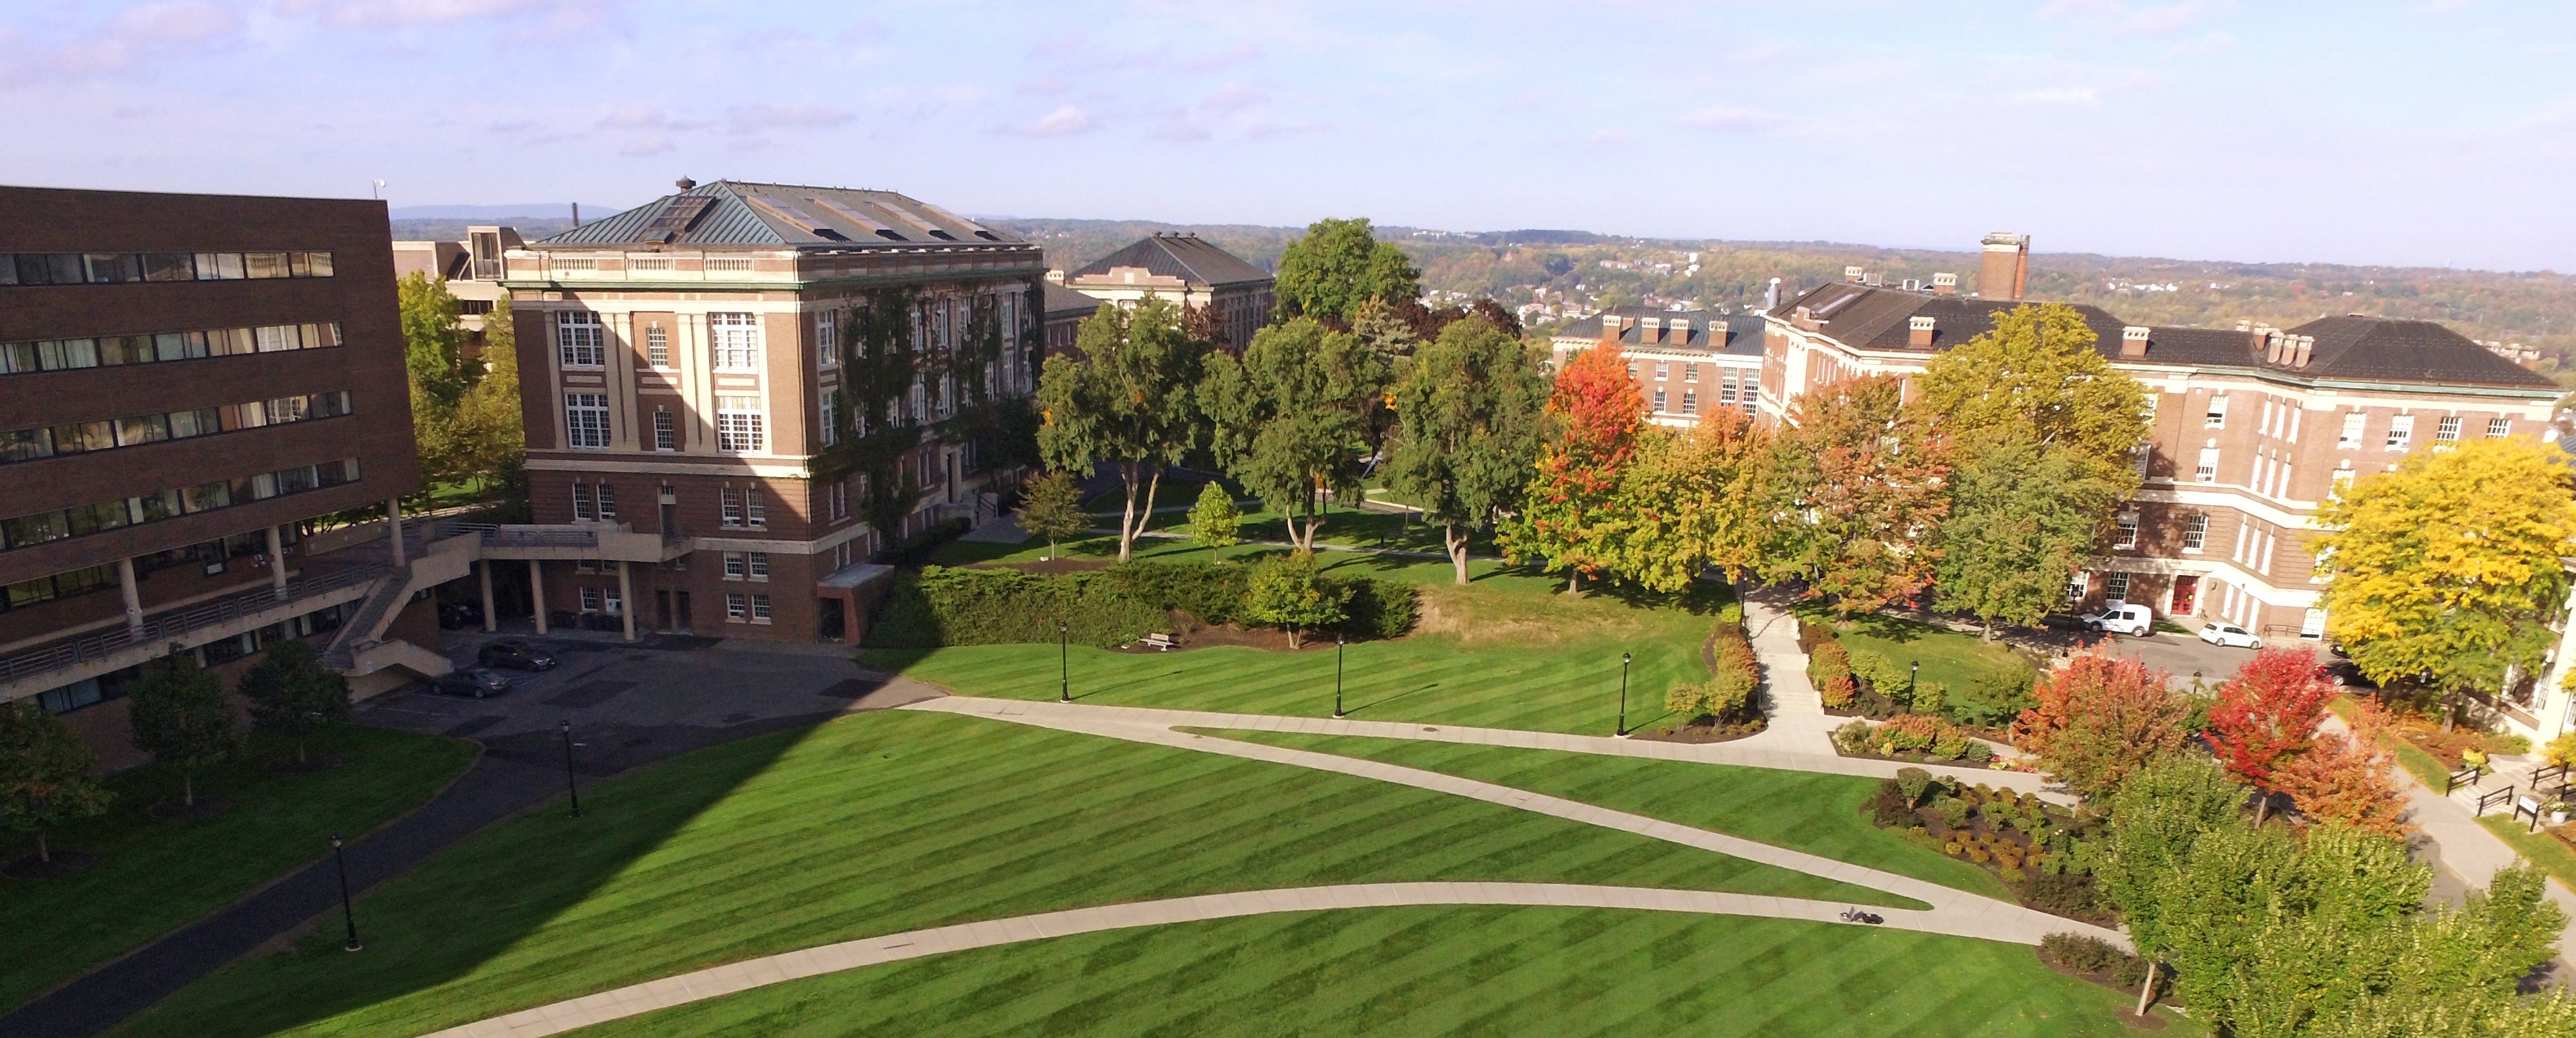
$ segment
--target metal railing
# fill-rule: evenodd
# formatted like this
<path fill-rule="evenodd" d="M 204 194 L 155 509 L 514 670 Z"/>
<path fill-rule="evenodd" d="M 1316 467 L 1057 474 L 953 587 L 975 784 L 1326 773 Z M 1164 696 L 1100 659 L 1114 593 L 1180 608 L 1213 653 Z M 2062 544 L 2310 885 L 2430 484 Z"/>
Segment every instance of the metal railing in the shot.
<path fill-rule="evenodd" d="M 597 546 L 597 533 L 590 530 L 476 523 L 443 523 L 438 527 L 442 537 L 478 536 L 482 544 L 490 546 L 524 548 L 547 547 L 592 548 Z"/>
<path fill-rule="evenodd" d="M 184 640 L 187 634 L 292 605 L 297 601 L 372 582 L 390 570 L 389 566 L 377 564 L 343 567 L 290 581 L 282 599 L 269 587 L 148 617 L 139 629 L 122 627 L 97 634 L 58 641 L 0 659 L 0 682 L 12 683 L 30 677 L 103 657 L 137 646 Z"/>

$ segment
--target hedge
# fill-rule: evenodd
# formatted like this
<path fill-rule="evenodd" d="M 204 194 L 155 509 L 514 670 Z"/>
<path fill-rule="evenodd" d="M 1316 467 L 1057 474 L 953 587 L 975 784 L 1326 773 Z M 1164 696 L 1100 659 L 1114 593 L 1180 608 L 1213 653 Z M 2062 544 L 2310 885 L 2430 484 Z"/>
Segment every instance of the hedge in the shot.
<path fill-rule="evenodd" d="M 1173 613 L 1203 624 L 1240 623 L 1250 567 L 1240 563 L 1134 561 L 1097 570 L 1058 575 L 1037 575 L 1006 568 L 961 569 L 932 566 L 897 582 L 866 641 L 870 646 L 900 648 L 1055 641 L 1060 621 L 1071 640 L 1111 647 L 1177 627 Z M 1416 587 L 1404 582 L 1361 577 L 1327 579 L 1350 591 L 1339 633 L 1363 639 L 1400 637 L 1410 629 L 1417 615 Z"/>

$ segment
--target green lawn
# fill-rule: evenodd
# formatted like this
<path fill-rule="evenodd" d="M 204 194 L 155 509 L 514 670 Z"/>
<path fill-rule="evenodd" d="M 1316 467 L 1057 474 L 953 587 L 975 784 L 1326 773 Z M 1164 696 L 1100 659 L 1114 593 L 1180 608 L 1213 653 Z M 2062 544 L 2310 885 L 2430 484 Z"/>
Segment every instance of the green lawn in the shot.
<path fill-rule="evenodd" d="M 85 871 L 39 880 L 0 877 L 0 1011 L 17 1006 L 58 984 L 231 902 L 291 869 L 327 854 L 330 833 L 362 834 L 425 803 L 476 759 L 475 747 L 463 741 L 352 726 L 318 736 L 312 748 L 344 759 L 343 768 L 321 773 L 271 773 L 263 762 L 292 752 L 290 747 L 262 738 L 241 759 L 197 777 L 198 796 L 229 800 L 230 812 L 203 820 L 164 820 L 148 815 L 151 804 L 180 799 L 179 774 L 156 765 L 121 774 L 107 783 L 119 796 L 109 813 L 54 831 L 52 848 L 96 854 L 97 863 Z M 0 833 L 0 861 L 34 853 L 31 835 Z"/>
<path fill-rule="evenodd" d="M 350 956 L 325 932 L 279 954 L 238 964 L 180 992 L 118 1033 L 407 1035 L 704 966 L 855 937 L 1085 905 L 1213 892 L 1346 882 L 1458 879 L 1579 882 L 1731 890 L 1889 905 L 1901 899 L 1816 877 L 1472 800 L 1326 772 L 940 714 L 896 712 L 855 715 L 811 730 L 754 738 L 682 756 L 584 790 L 584 819 L 555 808 L 502 822 L 372 893 L 357 905 L 367 951 Z"/>
<path fill-rule="evenodd" d="M 953 954 L 795 981 L 582 1030 L 584 1038 L 664 1038 L 724 1034 L 807 1038 L 902 1035 L 1053 1036 L 1491 1035 L 1496 1036 L 1730 1035 L 2119 1036 L 2130 1032 L 2112 1016 L 2129 997 L 2050 972 L 2028 948 L 1966 939 L 1757 919 L 1573 908 L 1403 908 L 1275 915 L 1085 935 Z M 2206 1033 L 2185 1019 L 2170 1017 L 2172 1036 Z"/>
<path fill-rule="evenodd" d="M 1853 776 L 1423 741 L 1230 730 L 1210 733 L 1240 740 L 1369 759 L 1519 788 L 1808 852 L 2009 901 L 2009 891 L 1987 870 L 1940 854 L 1873 825 L 1865 808 L 1879 781 Z"/>
<path fill-rule="evenodd" d="M 1701 649 L 1728 604 L 1721 585 L 1705 585 L 1695 603 L 1624 599 L 1605 594 L 1566 599 L 1554 579 L 1488 569 L 1468 587 L 1440 582 L 1450 572 L 1444 563 L 1386 568 L 1384 558 L 1337 553 L 1324 559 L 1325 569 L 1425 580 L 1421 622 L 1407 639 L 1351 643 L 1342 664 L 1344 704 L 1351 716 L 1366 720 L 1395 720 L 1608 735 L 1618 726 L 1622 652 L 1631 654 L 1627 719 L 1632 729 L 1668 720 L 1663 694 L 1675 684 L 1707 676 Z M 1229 645 L 1146 655 L 1076 647 L 1067 667 L 1053 644 L 1000 644 L 917 650 L 869 650 L 866 661 L 966 695 L 1053 700 L 1068 669 L 1073 696 L 1080 702 L 1282 715 L 1330 716 L 1334 706 L 1335 652 L 1328 643 L 1295 654 Z"/>
<path fill-rule="evenodd" d="M 1104 534 L 1064 542 L 1053 552 L 1044 540 L 1033 538 L 1016 545 L 958 540 L 941 546 L 927 561 L 932 565 L 961 566 L 982 563 L 1027 564 L 1055 554 L 1068 559 L 1109 563 L 1117 561 L 1117 539 Z M 1340 569 L 1349 574 L 1396 578 L 1422 582 L 1454 580 L 1454 571 L 1444 558 L 1418 558 L 1326 549 L 1317 553 L 1319 564 L 1327 570 Z M 1181 562 L 1210 560 L 1210 550 L 1181 539 L 1147 536 L 1136 541 L 1133 558 Z M 1280 545 L 1242 544 L 1219 550 L 1217 558 L 1239 559 L 1287 551 Z M 1520 573 L 1492 559 L 1471 562 L 1471 574 Z"/>
<path fill-rule="evenodd" d="M 2527 830 L 2527 822 L 2514 820 L 2509 814 L 2491 813 L 2480 817 L 2479 821 L 2520 855 L 2554 877 L 2563 885 L 2576 890 L 2576 852 L 2572 852 L 2567 845 L 2549 834 Z M 2472 881 L 2483 884 L 2487 877 L 2471 877 Z"/>
<path fill-rule="evenodd" d="M 1900 666 L 1920 662 L 1919 681 L 1942 684 L 1954 696 L 1983 682 L 2006 679 L 2025 683 L 2034 671 L 2030 663 L 2003 644 L 1985 644 L 1975 635 L 1895 616 L 1865 614 L 1854 618 L 1852 629 L 1837 632 L 1835 639 L 1852 650 L 1876 652 Z M 1796 611 L 1811 623 L 1832 623 L 1829 611 L 1817 606 L 1802 605 Z"/>

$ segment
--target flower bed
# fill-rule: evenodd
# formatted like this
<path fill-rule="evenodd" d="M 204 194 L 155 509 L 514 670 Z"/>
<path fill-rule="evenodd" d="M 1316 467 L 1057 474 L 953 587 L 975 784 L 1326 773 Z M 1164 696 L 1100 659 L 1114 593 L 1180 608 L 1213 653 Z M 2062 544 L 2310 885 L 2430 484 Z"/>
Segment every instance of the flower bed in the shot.
<path fill-rule="evenodd" d="M 1756 695 L 1760 681 L 1760 665 L 1739 620 L 1722 620 L 1702 650 L 1711 672 L 1706 681 L 1678 683 L 1666 693 L 1666 707 L 1671 714 L 1686 719 L 1685 723 L 1635 735 L 1658 740 L 1701 743 L 1726 741 L 1759 733 L 1767 724 Z"/>
<path fill-rule="evenodd" d="M 2098 925 L 2116 924 L 2093 883 L 2093 864 L 2098 850 L 2099 822 L 2040 800 L 2037 796 L 1935 777 L 1920 768 L 1909 768 L 1882 783 L 1867 808 L 1878 827 L 1903 830 L 1911 840 L 1989 870 L 2010 887 L 2023 904 L 2037 910 Z"/>
<path fill-rule="evenodd" d="M 1973 732 L 1938 717 L 1907 713 L 1879 726 L 1857 718 L 1833 732 L 1833 743 L 1841 755 L 1915 762 L 1985 766 L 1996 759 L 1991 747 L 1977 738 Z"/>

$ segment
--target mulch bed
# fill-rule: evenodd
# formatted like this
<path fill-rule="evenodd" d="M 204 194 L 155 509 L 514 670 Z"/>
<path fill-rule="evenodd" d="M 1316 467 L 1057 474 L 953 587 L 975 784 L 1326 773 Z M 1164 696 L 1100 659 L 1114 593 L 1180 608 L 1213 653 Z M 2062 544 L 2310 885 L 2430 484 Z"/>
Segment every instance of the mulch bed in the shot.
<path fill-rule="evenodd" d="M 1763 731 L 1768 726 L 1764 720 L 1758 718 L 1750 721 L 1722 724 L 1693 724 L 1649 730 L 1641 730 L 1630 733 L 1631 739 L 1698 744 L 1709 744 L 1727 742 L 1749 737 Z"/>
<path fill-rule="evenodd" d="M 229 800 L 218 797 L 198 796 L 192 805 L 174 801 L 156 803 L 147 807 L 147 813 L 156 818 L 184 820 L 195 820 L 216 817 L 228 812 L 232 806 Z"/>
<path fill-rule="evenodd" d="M 1985 770 L 2004 770 L 1989 768 L 1988 764 L 1968 761 L 1964 759 L 1943 759 L 1920 753 L 1909 753 L 1894 755 L 1883 755 L 1872 753 L 1855 753 L 1844 751 L 1838 745 L 1835 750 L 1839 756 L 1847 758 L 1877 760 L 1901 763 Z"/>
<path fill-rule="evenodd" d="M 1245 628 L 1223 625 L 1194 628 L 1186 632 L 1173 632 L 1177 643 L 1170 651 L 1179 652 L 1218 646 L 1239 646 L 1278 652 L 1292 652 L 1287 632 L 1269 628 Z M 1299 652 L 1331 651 L 1334 646 L 1333 638 L 1327 633 L 1320 636 L 1313 634 L 1304 636 Z M 1166 651 L 1146 644 L 1142 640 L 1117 647 L 1114 651 L 1132 654 L 1154 654 Z"/>
<path fill-rule="evenodd" d="M 51 861 L 40 861 L 36 855 L 30 854 L 0 866 L 0 874 L 22 879 L 43 879 L 85 871 L 97 862 L 97 856 L 83 851 L 56 849 L 51 851 Z"/>
<path fill-rule="evenodd" d="M 325 753 L 313 752 L 308 754 L 306 760 L 300 761 L 291 756 L 278 758 L 268 762 L 266 766 L 271 772 L 286 773 L 315 773 L 336 770 L 345 763 L 339 758 Z"/>

